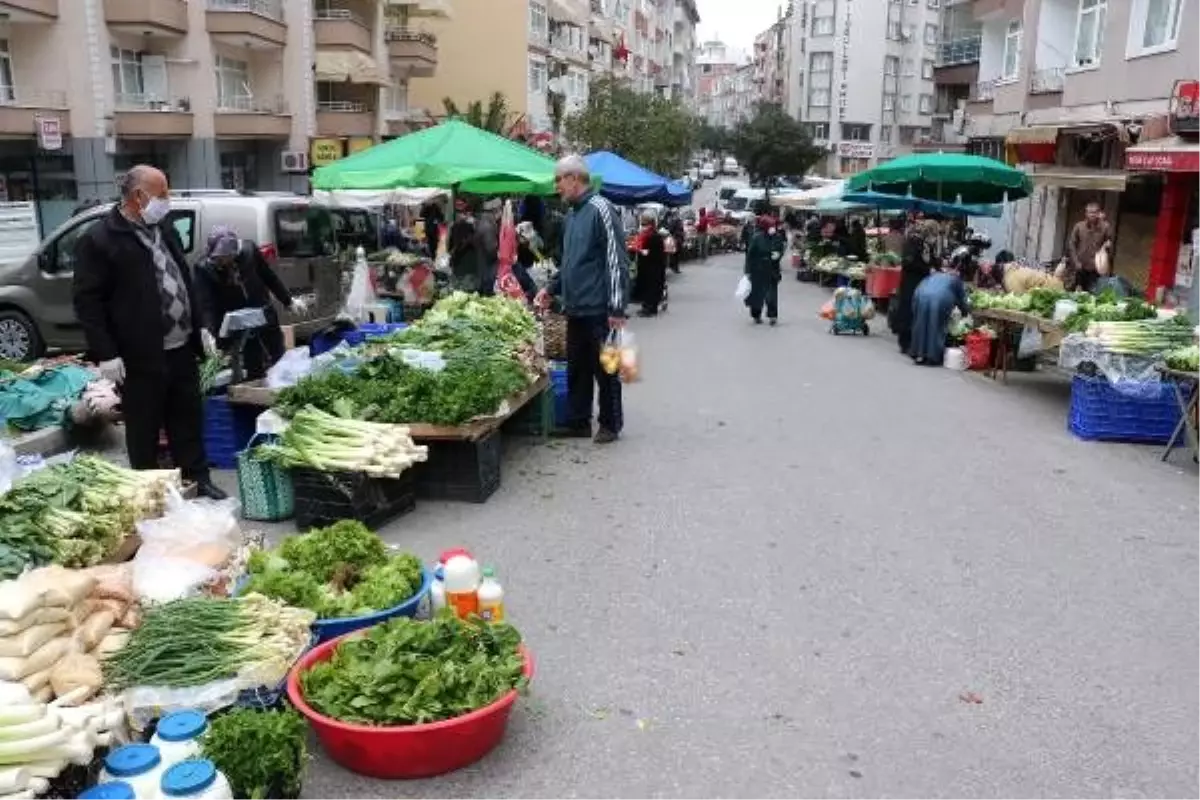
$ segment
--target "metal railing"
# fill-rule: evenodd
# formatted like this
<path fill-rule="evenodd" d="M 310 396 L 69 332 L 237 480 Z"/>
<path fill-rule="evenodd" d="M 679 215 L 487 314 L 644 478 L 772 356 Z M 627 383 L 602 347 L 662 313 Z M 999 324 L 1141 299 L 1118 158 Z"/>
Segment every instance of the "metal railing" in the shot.
<path fill-rule="evenodd" d="M 0 106 L 26 108 L 67 109 L 67 93 L 62 91 L 28 91 L 7 85 L 0 85 Z"/>
<path fill-rule="evenodd" d="M 1042 69 L 1034 71 L 1030 77 L 1029 94 L 1049 94 L 1062 92 L 1064 87 L 1065 73 L 1065 67 Z"/>
<path fill-rule="evenodd" d="M 288 113 L 288 107 L 282 95 L 278 95 L 272 98 L 264 99 L 247 96 L 217 97 L 217 113 L 248 113 L 277 115 Z"/>
<path fill-rule="evenodd" d="M 416 30 L 400 25 L 389 25 L 385 30 L 385 41 L 407 41 L 420 42 L 436 48 L 437 42 L 437 37 L 432 33 L 425 31 Z"/>
<path fill-rule="evenodd" d="M 943 41 L 939 44 L 937 62 L 938 66 L 951 66 L 978 62 L 980 57 L 982 36 L 974 35 Z"/>
<path fill-rule="evenodd" d="M 970 101 L 983 102 L 993 101 L 997 82 L 998 81 L 994 80 L 977 81 L 971 88 Z"/>
<path fill-rule="evenodd" d="M 331 7 L 319 8 L 314 11 L 313 18 L 317 21 L 344 21 L 353 22 L 364 27 L 368 27 L 366 21 L 358 14 L 348 9 Z"/>
<path fill-rule="evenodd" d="M 367 113 L 369 110 L 366 103 L 361 101 L 317 101 L 317 112 L 350 113 Z"/>
<path fill-rule="evenodd" d="M 254 14 L 279 21 L 283 21 L 283 5 L 282 0 L 207 0 L 207 9 L 211 11 L 224 12 L 241 12 Z"/>
<path fill-rule="evenodd" d="M 114 97 L 114 105 L 117 110 L 128 111 L 151 111 L 183 113 L 192 113 L 190 97 L 165 98 L 159 95 L 140 93 L 116 93 Z"/>

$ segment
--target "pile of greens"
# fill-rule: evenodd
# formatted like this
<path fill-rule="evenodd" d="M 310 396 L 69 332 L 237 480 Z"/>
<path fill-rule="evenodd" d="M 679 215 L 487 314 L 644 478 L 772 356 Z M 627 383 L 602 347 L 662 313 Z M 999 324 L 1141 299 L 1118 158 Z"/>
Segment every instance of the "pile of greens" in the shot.
<path fill-rule="evenodd" d="M 458 425 L 476 417 L 493 414 L 504 400 L 525 388 L 531 379 L 519 356 L 532 348 L 537 334 L 535 319 L 521 303 L 505 297 L 486 298 L 457 292 L 440 301 L 411 327 L 372 344 L 384 351 L 351 373 L 335 370 L 312 376 L 281 392 L 275 408 L 288 418 L 308 406 L 341 416 L 391 423 L 418 423 Z M 446 367 L 436 372 L 405 357 L 405 349 L 440 353 Z"/>
<path fill-rule="evenodd" d="M 309 609 L 322 619 L 358 616 L 394 607 L 404 602 L 417 593 L 423 583 L 423 565 L 417 557 L 408 553 L 390 555 L 381 539 L 359 522 L 344 520 L 333 525 L 288 538 L 277 550 L 254 552 L 247 563 L 249 579 L 242 591 L 257 593 L 280 600 L 294 607 Z"/>
<path fill-rule="evenodd" d="M 1113 321 L 1128 322 L 1154 318 L 1157 312 L 1154 306 L 1138 298 L 1119 298 L 1110 287 L 1095 295 L 1085 292 L 1070 293 L 1046 287 L 1037 287 L 1024 294 L 1007 293 L 1001 294 L 979 291 L 973 292 L 970 299 L 973 309 L 1001 309 L 1025 312 L 1047 319 L 1053 318 L 1056 304 L 1061 300 L 1068 300 L 1076 303 L 1076 309 L 1062 323 L 1068 332 L 1084 332 L 1092 322 Z"/>
<path fill-rule="evenodd" d="M 256 799 L 273 797 L 290 798 L 299 797 L 307 758 L 306 744 L 308 727 L 305 719 L 292 709 L 259 711 L 255 709 L 239 708 L 214 718 L 202 742 L 202 757 L 211 761 L 228 780 L 234 797 Z"/>
<path fill-rule="evenodd" d="M 348 639 L 339 645 L 329 660 L 318 664 L 300 675 L 301 690 L 307 703 L 322 715 L 353 724 L 396 726 L 425 723 L 462 716 L 492 703 L 514 688 L 524 688 L 523 659 L 518 650 L 520 636 L 516 629 L 504 623 L 489 624 L 476 618 L 461 620 L 446 608 L 430 623 L 398 617 L 370 629 L 364 637 Z"/>
<path fill-rule="evenodd" d="M 1200 371 L 1200 347 L 1194 344 L 1172 350 L 1164 354 L 1164 361 L 1169 368 L 1194 373 Z"/>

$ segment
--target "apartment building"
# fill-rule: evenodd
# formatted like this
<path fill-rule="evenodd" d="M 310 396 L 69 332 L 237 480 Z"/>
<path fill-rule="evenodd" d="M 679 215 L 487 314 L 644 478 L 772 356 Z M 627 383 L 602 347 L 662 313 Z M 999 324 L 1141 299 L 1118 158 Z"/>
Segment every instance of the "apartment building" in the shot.
<path fill-rule="evenodd" d="M 1037 190 L 1030 200 L 1017 204 L 1007 232 L 1010 246 L 1019 254 L 1046 260 L 1060 256 L 1071 225 L 1081 217 L 1084 204 L 1094 200 L 1103 206 L 1116 230 L 1115 268 L 1137 286 L 1151 289 L 1172 283 L 1174 254 L 1196 226 L 1197 149 L 1194 139 L 1168 139 L 1176 81 L 1189 78 L 1193 96 L 1200 39 L 1200 1 L 1191 0 L 976 0 L 968 5 L 980 31 L 977 74 L 959 122 L 968 150 L 1006 159 L 1030 171 Z M 1191 108 L 1189 128 L 1194 128 L 1195 99 L 1183 98 L 1182 106 Z"/>
<path fill-rule="evenodd" d="M 777 12 L 777 20 L 768 28 L 756 36 L 753 44 L 754 82 L 756 93 L 759 100 L 777 104 L 785 108 L 791 107 L 787 78 L 791 63 L 790 55 L 791 33 L 790 27 L 792 8 L 790 4 L 786 13 L 780 8 Z"/>
<path fill-rule="evenodd" d="M 407 79 L 436 70 L 436 42 L 411 30 L 409 20 L 426 13 L 443 13 L 433 0 L 209 0 L 3 0 L 0 13 L 0 199 L 38 199 L 44 231 L 64 220 L 80 200 L 113 197 L 116 176 L 138 161 L 162 166 L 175 187 L 305 188 L 307 166 L 377 140 L 388 131 L 387 96 L 403 96 Z"/>
<path fill-rule="evenodd" d="M 934 72 L 941 36 L 941 0 L 797 0 L 788 19 L 790 64 L 787 75 L 788 110 L 806 125 L 812 138 L 829 149 L 829 158 L 818 169 L 830 175 L 846 176 L 912 150 L 931 135 L 935 99 Z"/>
<path fill-rule="evenodd" d="M 697 114 L 713 127 L 732 128 L 749 109 L 755 96 L 755 65 L 747 54 L 718 40 L 710 40 L 702 44 L 696 57 L 696 77 L 695 106 Z"/>

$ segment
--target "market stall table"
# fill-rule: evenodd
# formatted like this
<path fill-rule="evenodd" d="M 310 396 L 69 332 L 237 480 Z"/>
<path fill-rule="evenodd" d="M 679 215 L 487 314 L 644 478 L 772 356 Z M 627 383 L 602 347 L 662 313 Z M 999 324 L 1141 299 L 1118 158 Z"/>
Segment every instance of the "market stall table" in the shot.
<path fill-rule="evenodd" d="M 1161 461 L 1166 461 L 1174 449 L 1182 446 L 1186 443 L 1191 451 L 1194 461 L 1200 454 L 1200 432 L 1198 432 L 1198 401 L 1200 401 L 1200 377 L 1195 373 L 1178 370 L 1159 365 L 1158 369 L 1162 376 L 1163 380 L 1170 383 L 1180 411 L 1181 417 L 1161 457 Z"/>
<path fill-rule="evenodd" d="M 1052 321 L 1026 312 L 1004 309 L 976 309 L 972 311 L 972 318 L 996 324 L 997 329 L 997 351 L 987 375 L 994 380 L 999 372 L 1001 382 L 1007 382 L 1008 360 L 1012 335 L 1028 327 L 1035 327 L 1042 335 L 1041 349 L 1052 349 L 1058 346 L 1066 334 L 1065 327 Z"/>

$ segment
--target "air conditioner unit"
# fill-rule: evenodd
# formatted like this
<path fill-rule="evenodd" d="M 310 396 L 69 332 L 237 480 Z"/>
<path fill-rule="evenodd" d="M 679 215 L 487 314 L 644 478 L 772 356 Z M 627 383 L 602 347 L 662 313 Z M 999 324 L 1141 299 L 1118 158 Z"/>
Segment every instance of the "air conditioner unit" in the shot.
<path fill-rule="evenodd" d="M 301 151 L 289 150 L 281 152 L 281 171 L 285 173 L 304 173 L 308 171 L 309 167 L 309 162 L 308 153 Z"/>

